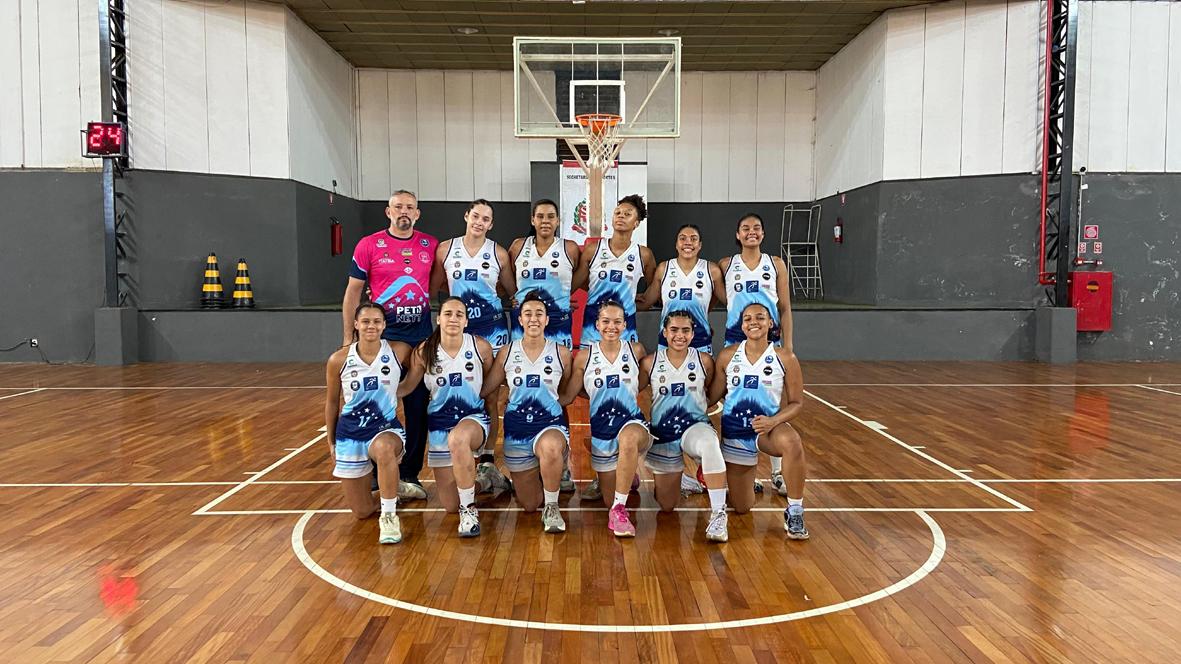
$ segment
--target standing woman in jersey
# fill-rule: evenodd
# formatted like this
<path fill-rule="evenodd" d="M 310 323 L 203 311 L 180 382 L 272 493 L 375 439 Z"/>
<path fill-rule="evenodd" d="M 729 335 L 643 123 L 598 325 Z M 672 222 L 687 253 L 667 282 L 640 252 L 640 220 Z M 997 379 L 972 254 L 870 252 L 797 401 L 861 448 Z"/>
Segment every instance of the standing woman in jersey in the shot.
<path fill-rule="evenodd" d="M 655 475 L 655 495 L 663 511 L 673 511 L 681 495 L 679 480 L 684 469 L 684 454 L 689 455 L 700 463 L 711 506 L 711 516 L 706 529 L 707 540 L 728 542 L 726 503 L 726 465 L 721 451 L 719 438 L 707 415 L 708 407 L 713 403 L 707 394 L 715 366 L 710 354 L 689 346 L 695 335 L 695 323 L 690 313 L 684 309 L 671 311 L 663 320 L 662 335 L 668 344 L 642 360 L 641 372 L 648 377 L 652 392 L 651 431 L 655 440 L 645 457 L 645 464 Z"/>
<path fill-rule="evenodd" d="M 708 312 L 718 284 L 723 282 L 722 273 L 718 266 L 699 257 L 701 246 L 700 228 L 693 224 L 684 224 L 677 232 L 676 244 L 677 258 L 660 263 L 641 300 L 641 306 L 649 308 L 663 301 L 661 320 L 666 320 L 672 311 L 687 311 L 693 323 L 693 335 L 690 346 L 701 352 L 712 353 L 712 331 L 708 318 Z M 663 327 L 659 334 L 658 343 L 660 347 L 668 347 Z"/>
<path fill-rule="evenodd" d="M 434 471 L 438 496 L 447 512 L 460 514 L 459 534 L 462 538 L 480 535 L 478 513 L 474 505 L 477 481 L 475 454 L 484 446 L 489 434 L 490 423 L 482 396 L 483 376 L 491 369 L 493 354 L 490 345 L 482 338 L 466 333 L 467 311 L 463 301 L 456 297 L 448 297 L 440 307 L 437 327 L 427 339 L 414 350 L 406 381 L 423 381 L 430 392 L 427 417 L 428 435 L 427 463 Z"/>
<path fill-rule="evenodd" d="M 618 537 L 634 537 L 636 532 L 626 509 L 627 492 L 618 492 L 617 482 L 626 487 L 636 475 L 640 461 L 652 444 L 648 426 L 637 402 L 637 395 L 647 384 L 647 378 L 639 368 L 645 353 L 642 343 L 620 340 L 626 328 L 625 310 L 622 304 L 608 300 L 598 307 L 596 325 L 600 340 L 578 351 L 573 363 L 572 374 L 565 391 L 563 402 L 569 403 L 584 389 L 590 400 L 591 466 L 597 473 L 604 503 L 610 506 L 608 527 Z"/>
<path fill-rule="evenodd" d="M 400 465 L 405 449 L 406 433 L 397 418 L 398 397 L 410 392 L 416 384 L 408 381 L 398 388 L 410 351 L 408 344 L 384 340 L 385 312 L 381 306 L 371 302 L 363 302 L 354 310 L 353 342 L 333 353 L 327 362 L 326 375 L 327 395 L 325 413 L 327 437 L 335 464 L 333 475 L 340 479 L 347 503 L 355 518 L 364 519 L 380 507 L 379 544 L 399 543 L 402 538 L 400 522 L 396 514 Z M 375 500 L 371 487 L 373 464 L 378 468 L 379 499 Z"/>
<path fill-rule="evenodd" d="M 542 524 L 546 533 L 562 533 L 567 529 L 558 505 L 563 468 L 569 452 L 569 433 L 567 419 L 559 397 L 566 385 L 572 358 L 570 350 L 545 336 L 548 324 L 547 303 L 538 292 L 529 292 L 520 303 L 518 324 L 523 330 L 523 337 L 502 349 L 485 381 L 484 392 L 488 392 L 507 382 L 509 394 L 504 420 L 504 460 L 511 473 L 517 500 L 526 512 L 533 512 L 543 505 Z"/>
<path fill-rule="evenodd" d="M 752 482 L 759 451 L 781 458 L 788 464 L 787 490 L 788 506 L 784 513 L 784 527 L 790 539 L 806 539 L 810 536 L 804 524 L 803 497 L 805 481 L 805 458 L 800 436 L 790 423 L 801 411 L 803 396 L 803 378 L 797 358 L 790 350 L 773 344 L 768 337 L 774 321 L 771 310 L 761 303 L 751 303 L 742 310 L 740 321 L 746 339 L 722 350 L 717 360 L 717 370 L 709 388 L 711 402 L 724 398 L 722 417 L 722 453 L 726 461 L 731 503 L 737 513 L 748 512 L 754 501 Z"/>
<path fill-rule="evenodd" d="M 466 231 L 463 236 L 439 244 L 437 258 L 446 279 L 450 296 L 460 298 L 467 308 L 467 332 L 488 342 L 494 353 L 509 342 L 509 332 L 497 286 L 510 296 L 515 293 L 513 270 L 501 268 L 510 265 L 507 251 L 486 236 L 493 226 L 493 210 L 491 204 L 482 198 L 471 202 L 465 215 Z M 485 484 L 500 491 L 509 489 L 507 481 L 496 466 L 493 452 L 499 427 L 498 406 L 498 393 L 493 393 L 485 403 L 492 427 L 484 448 L 480 452 L 479 473 Z"/>
<path fill-rule="evenodd" d="M 646 204 L 640 195 L 630 195 L 621 199 L 614 210 L 612 223 L 613 235 L 608 239 L 596 239 L 585 246 L 573 278 L 573 284 L 586 284 L 588 291 L 581 336 L 581 348 L 587 348 L 601 338 L 597 326 L 599 309 L 606 301 L 613 301 L 623 306 L 626 328 L 620 337 L 626 342 L 638 340 L 635 318 L 638 285 L 641 278 L 652 284 L 655 267 L 654 255 L 648 247 L 639 245 L 632 240 L 633 233 L 647 215 Z"/>
<path fill-rule="evenodd" d="M 517 288 L 514 299 L 515 306 L 510 324 L 513 340 L 520 340 L 525 336 L 520 320 L 520 305 L 529 293 L 536 293 L 547 308 L 548 323 L 543 338 L 572 349 L 571 306 L 572 278 L 575 266 L 579 264 L 580 250 L 575 242 L 556 237 L 559 221 L 557 205 L 549 199 L 541 199 L 534 204 L 531 220 L 533 231 L 530 236 L 514 240 L 508 251 L 514 266 Z"/>
<path fill-rule="evenodd" d="M 744 338 L 741 317 L 743 309 L 752 303 L 762 303 L 772 316 L 773 327 L 769 333 L 769 338 L 789 351 L 793 352 L 792 321 L 787 267 L 782 258 L 762 253 L 761 246 L 764 236 L 763 221 L 756 213 L 748 213 L 739 219 L 736 231 L 736 240 L 741 249 L 741 253 L 720 260 L 719 266 L 725 277 L 715 294 L 727 304 L 727 324 L 724 344 L 728 346 L 741 342 Z M 772 456 L 771 461 L 771 483 L 779 495 L 786 496 L 787 490 L 782 473 L 782 459 Z"/>

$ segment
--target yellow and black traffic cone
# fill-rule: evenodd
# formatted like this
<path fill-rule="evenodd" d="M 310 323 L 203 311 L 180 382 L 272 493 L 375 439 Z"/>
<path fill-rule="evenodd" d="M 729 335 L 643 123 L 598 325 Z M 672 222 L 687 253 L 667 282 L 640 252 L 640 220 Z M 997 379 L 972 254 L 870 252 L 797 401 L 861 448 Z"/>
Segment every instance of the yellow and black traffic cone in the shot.
<path fill-rule="evenodd" d="M 216 309 L 223 307 L 223 291 L 217 258 L 214 253 L 210 253 L 207 259 L 201 296 L 201 309 Z"/>
<path fill-rule="evenodd" d="M 237 270 L 233 295 L 233 306 L 236 308 L 253 308 L 255 303 L 248 268 L 245 259 L 240 258 L 237 265 Z"/>

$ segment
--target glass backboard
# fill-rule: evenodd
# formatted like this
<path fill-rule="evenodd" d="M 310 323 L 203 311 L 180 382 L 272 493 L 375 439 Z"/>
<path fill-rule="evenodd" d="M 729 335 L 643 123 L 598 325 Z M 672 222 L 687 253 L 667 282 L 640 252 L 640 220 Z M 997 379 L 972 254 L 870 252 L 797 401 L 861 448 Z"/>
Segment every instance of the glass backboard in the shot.
<path fill-rule="evenodd" d="M 578 114 L 607 113 L 621 116 L 619 138 L 676 138 L 679 134 L 680 82 L 680 38 L 592 38 L 514 37 L 515 136 L 529 138 L 566 138 L 581 141 L 584 135 L 575 118 Z"/>

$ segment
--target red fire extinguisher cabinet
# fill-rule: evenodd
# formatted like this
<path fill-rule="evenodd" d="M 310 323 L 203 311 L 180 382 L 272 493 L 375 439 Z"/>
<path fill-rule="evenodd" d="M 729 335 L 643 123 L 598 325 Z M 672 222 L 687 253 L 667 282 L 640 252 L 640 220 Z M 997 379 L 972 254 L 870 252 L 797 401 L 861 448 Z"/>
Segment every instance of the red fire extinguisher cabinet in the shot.
<path fill-rule="evenodd" d="M 1070 305 L 1076 309 L 1077 331 L 1109 331 L 1112 327 L 1112 307 L 1113 273 L 1109 271 L 1078 271 L 1070 273 Z"/>

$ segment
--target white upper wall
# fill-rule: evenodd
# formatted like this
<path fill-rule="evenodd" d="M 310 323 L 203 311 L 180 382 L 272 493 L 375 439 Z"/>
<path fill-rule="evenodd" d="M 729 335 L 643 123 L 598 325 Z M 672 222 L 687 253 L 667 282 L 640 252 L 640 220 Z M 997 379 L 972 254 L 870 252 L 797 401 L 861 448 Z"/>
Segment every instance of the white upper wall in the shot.
<path fill-rule="evenodd" d="M 530 161 L 554 161 L 554 140 L 514 138 L 512 72 L 458 71 L 358 70 L 358 134 L 362 199 L 383 199 L 398 187 L 414 190 L 424 200 L 468 200 L 478 197 L 507 201 L 524 201 L 530 198 Z M 689 72 L 682 74 L 681 138 L 630 141 L 623 146 L 621 161 L 647 161 L 649 198 L 654 201 L 798 201 L 811 199 L 815 75 L 811 72 L 745 72 L 713 73 Z"/>
<path fill-rule="evenodd" d="M 884 112 L 884 75 L 883 57 L 886 40 L 886 22 L 879 18 L 818 70 L 817 80 L 816 145 L 815 162 L 816 184 L 815 197 L 819 198 L 881 180 L 883 175 Z"/>
<path fill-rule="evenodd" d="M 999 0 L 967 3 L 960 1 L 887 12 L 819 70 L 816 172 L 818 198 L 881 180 L 940 177 L 1034 171 L 1040 127 L 1038 102 L 1039 8 L 1034 0 Z"/>
<path fill-rule="evenodd" d="M 337 180 L 337 191 L 352 197 L 358 197 L 355 86 L 354 67 L 293 14 L 286 11 L 287 89 L 291 178 L 331 190 L 333 180 Z"/>
<path fill-rule="evenodd" d="M 1074 168 L 1082 166 L 1093 172 L 1181 172 L 1181 5 L 1174 3 L 1144 2 L 1081 2 L 1079 8 L 1079 36 L 1077 69 Z"/>
<path fill-rule="evenodd" d="M 88 121 L 100 120 L 97 3 L 92 0 L 1 0 L 0 5 L 0 168 L 49 168 L 101 166 L 100 162 L 81 157 L 81 131 Z"/>
<path fill-rule="evenodd" d="M 129 5 L 129 102 L 131 163 L 137 168 L 294 179 L 330 190 L 334 178 L 342 195 L 357 195 L 353 68 L 290 12 L 279 5 L 231 0 L 217 5 L 166 0 L 137 0 Z"/>

